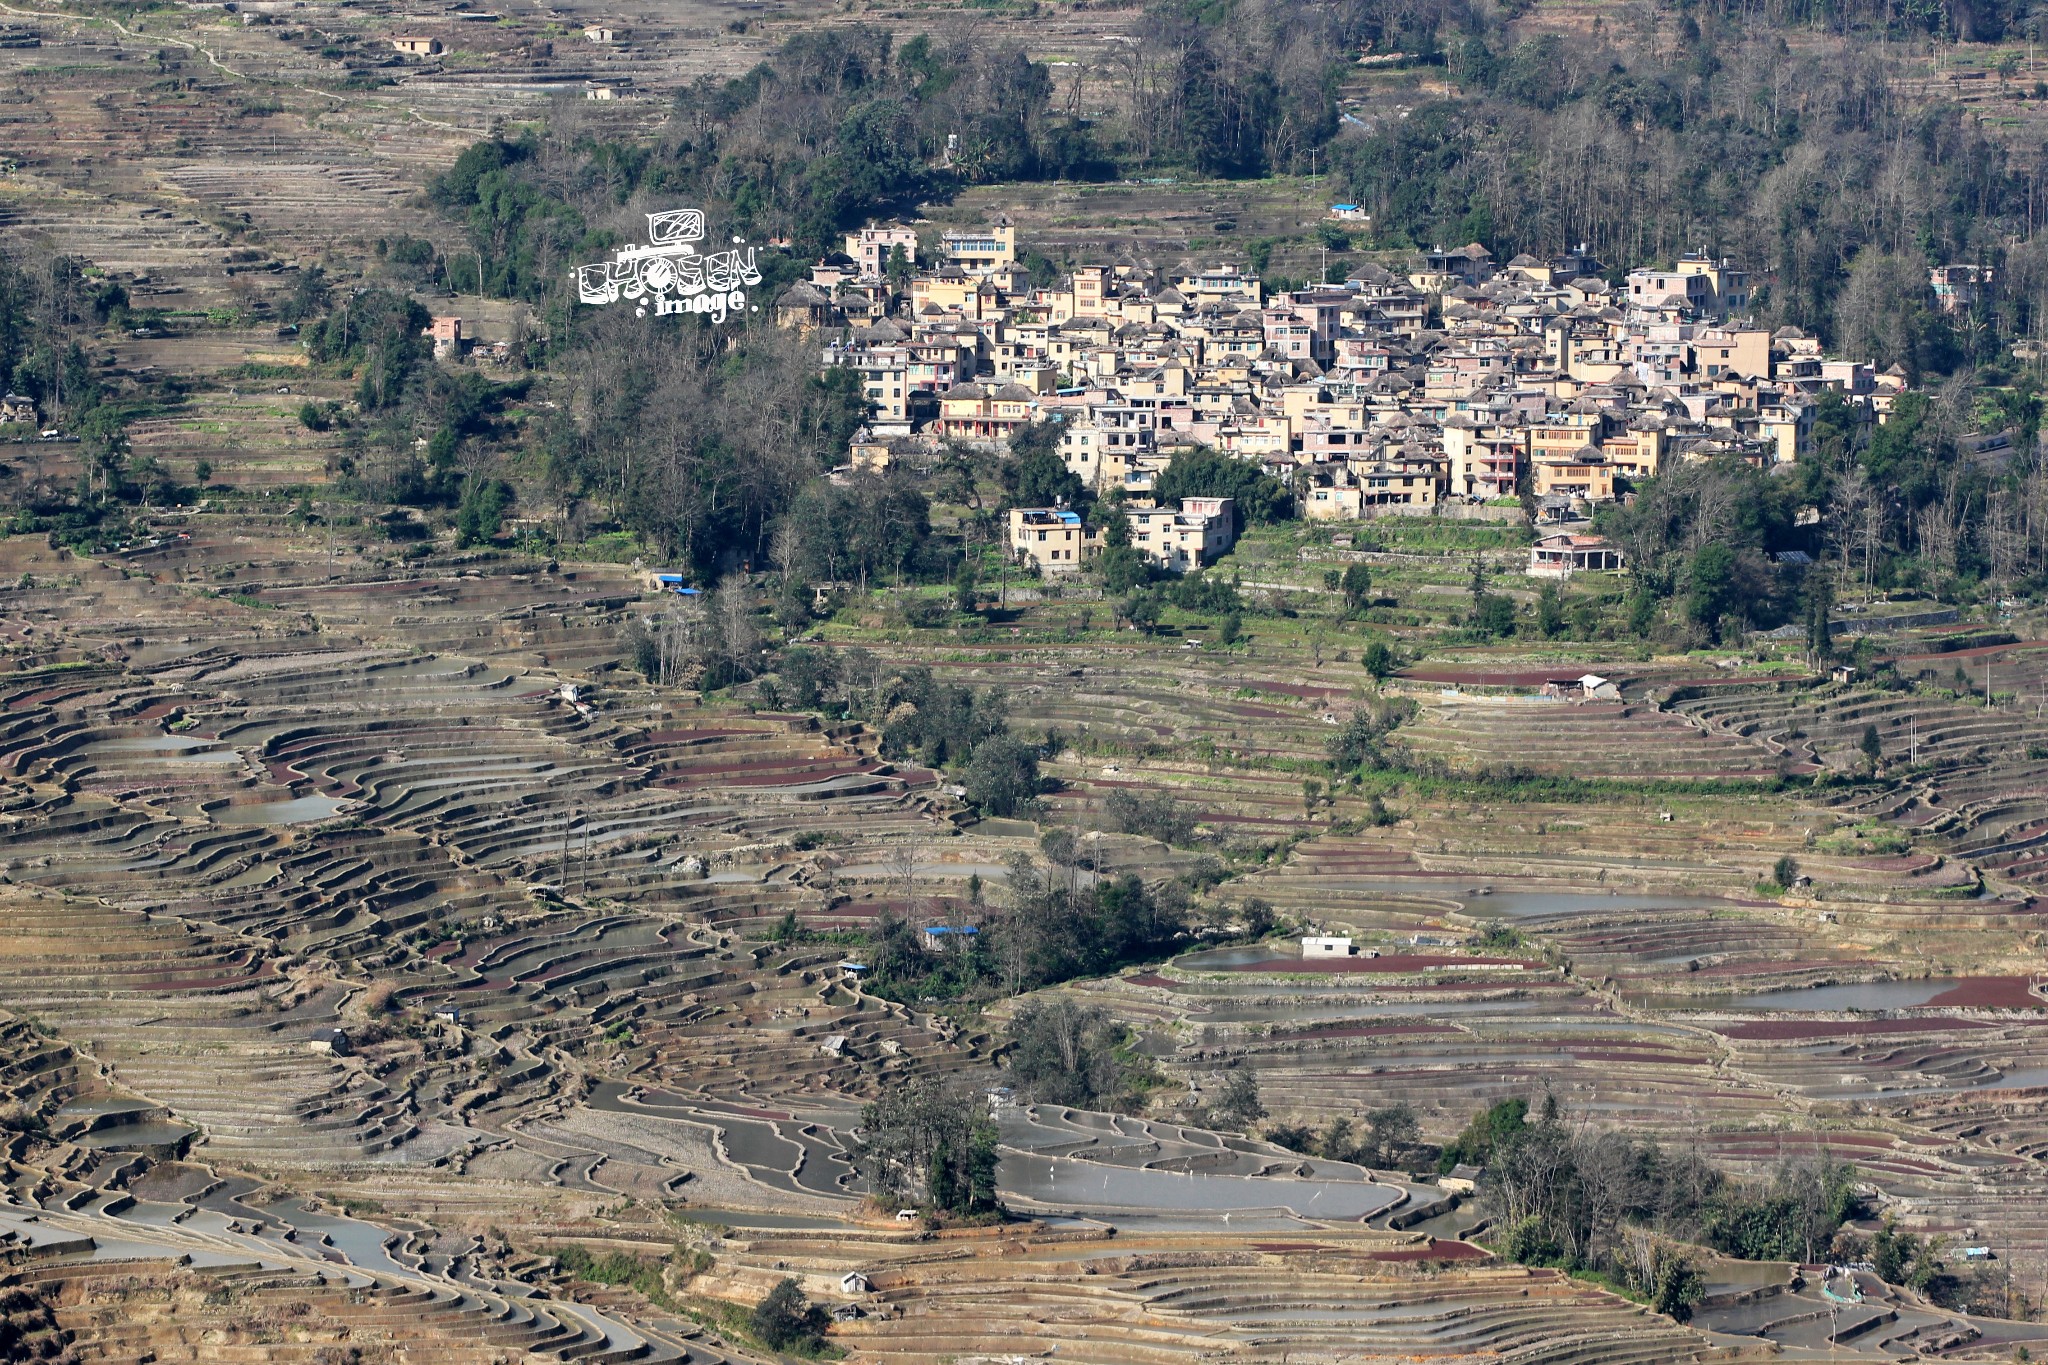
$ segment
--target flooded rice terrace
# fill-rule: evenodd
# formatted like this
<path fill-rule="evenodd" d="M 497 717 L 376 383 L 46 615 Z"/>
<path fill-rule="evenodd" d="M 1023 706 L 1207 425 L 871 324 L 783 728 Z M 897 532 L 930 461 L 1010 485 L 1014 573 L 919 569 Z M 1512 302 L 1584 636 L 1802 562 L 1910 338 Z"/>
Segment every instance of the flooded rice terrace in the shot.
<path fill-rule="evenodd" d="M 242 826 L 276 826 L 315 822 L 330 818 L 340 812 L 346 803 L 333 798 L 318 796 L 305 796 L 285 800 L 239 805 L 232 804 L 213 812 L 213 818 L 220 824 Z"/>
<path fill-rule="evenodd" d="M 1263 1142 L 1229 1138 L 1164 1122 L 1062 1108 L 1005 1106 L 996 1110 L 1002 1140 L 997 1187 L 1020 1213 L 1116 1220 L 1159 1215 L 1186 1222 L 1253 1227 L 1301 1220 L 1362 1221 L 1409 1201 L 1412 1193 L 1403 1186 L 1377 1182 L 1362 1168 L 1348 1163 L 1305 1158 Z M 710 1131 L 724 1157 L 763 1185 L 792 1194 L 828 1195 L 851 1204 L 863 1190 L 846 1155 L 859 1115 L 845 1110 L 804 1115 L 739 1106 L 671 1093 L 604 1084 L 589 1097 L 593 1107 L 611 1113 L 660 1118 Z M 819 1215 L 791 1215 L 790 1222 L 761 1223 L 759 1214 L 728 1213 L 692 1208 L 689 1217 L 759 1226 L 806 1227 Z"/>
<path fill-rule="evenodd" d="M 1111 1216 L 1159 1214 L 1227 1221 L 1242 1215 L 1359 1222 L 1405 1201 L 1407 1193 L 1401 1186 L 1375 1183 L 1368 1172 L 1349 1163 L 1306 1159 L 1270 1146 L 1163 1123 L 1082 1111 L 1042 1107 L 1006 1111 L 999 1120 L 1005 1149 L 998 1170 L 998 1184 L 1009 1199 L 1052 1210 Z"/>

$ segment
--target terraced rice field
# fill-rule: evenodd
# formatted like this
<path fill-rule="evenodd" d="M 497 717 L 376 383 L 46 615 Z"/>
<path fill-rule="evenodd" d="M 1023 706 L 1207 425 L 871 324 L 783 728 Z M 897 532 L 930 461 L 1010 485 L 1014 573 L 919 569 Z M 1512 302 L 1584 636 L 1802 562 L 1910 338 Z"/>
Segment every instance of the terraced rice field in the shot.
<path fill-rule="evenodd" d="M 663 1250 L 663 1209 L 802 1222 L 725 1233 L 703 1292 L 758 1298 L 801 1239 L 803 1275 L 833 1302 L 837 1257 L 869 1266 L 876 1288 L 838 1336 L 861 1355 L 958 1359 L 1017 1343 L 1133 1365 L 1171 1355 L 1335 1353 L 1344 1340 L 1431 1359 L 1669 1360 L 1726 1346 L 1559 1278 L 1499 1267 L 1457 1237 L 1478 1221 L 1428 1182 L 1315 1160 L 1173 1122 L 1229 1068 L 1252 1067 L 1275 1116 L 1317 1121 L 1404 1101 L 1441 1135 L 1493 1100 L 1549 1091 L 1588 1122 L 1626 1126 L 1752 1172 L 1818 1149 L 1852 1158 L 1907 1226 L 1951 1236 L 1995 1224 L 2016 1264 L 2048 1254 L 2039 1098 L 2048 1092 L 2048 1016 L 2003 943 L 2024 902 L 1942 896 L 1964 860 L 1943 833 L 1872 808 L 1857 790 L 1805 803 L 1775 786 L 1783 751 L 1686 701 L 1586 706 L 1411 690 L 1423 708 L 1400 741 L 1540 772 L 1578 725 L 1586 761 L 1622 781 L 1683 775 L 1687 735 L 1702 735 L 1698 776 L 1753 753 L 1761 776 L 1641 795 L 1499 804 L 1432 790 L 1390 793 L 1393 824 L 1361 827 L 1362 794 L 1306 810 L 1298 774 L 1372 686 L 1354 667 L 1181 650 L 1175 643 L 897 650 L 955 680 L 1007 688 L 1017 728 L 1058 732 L 1045 823 L 1099 824 L 1112 791 L 1171 792 L 1198 812 L 1205 850 L 1237 859 L 1210 899 L 1225 914 L 1257 895 L 1288 921 L 1353 934 L 1379 955 L 1327 974 L 1273 944 L 1228 963 L 1197 955 L 1072 989 L 1126 1017 L 1170 1081 L 1143 1120 L 1036 1110 L 1007 1116 L 1003 1178 L 1019 1208 L 1057 1220 L 938 1260 L 894 1230 L 858 1225 L 847 1145 L 862 1100 L 920 1073 L 999 1082 L 998 1017 L 961 1020 L 872 998 L 838 968 L 845 947 L 768 943 L 784 914 L 819 927 L 862 925 L 883 909 L 953 915 L 973 874 L 999 897 L 1007 858 L 1035 846 L 1029 823 L 966 824 L 935 773 L 883 759 L 865 727 L 645 688 L 618 670 L 621 626 L 650 604 L 625 570 L 501 559 L 403 567 L 347 534 L 203 512 L 175 539 L 96 562 L 7 541 L 0 604 L 0 999 L 39 1020 L 20 1091 L 59 1120 L 12 1187 L 100 1245 L 58 1260 L 195 1254 L 186 1274 L 305 1273 L 314 1230 L 351 1249 L 309 1271 L 447 1303 L 447 1330 L 538 1341 L 545 1352 L 729 1352 L 697 1327 L 626 1296 L 529 1301 L 519 1285 L 568 1290 L 488 1237 L 515 1204 L 529 1236 Z M 1811 1307 L 1788 1277 L 1768 1309 L 1730 1300 L 1727 1329 L 1758 1346 L 1802 1341 Z M 1163 878 L 1198 855 L 1114 834 L 1090 843 L 1100 869 Z M 1856 1339 L 1906 1351 L 1959 1327 L 1899 1304 Z M 1787 849 L 1814 875 L 1814 899 L 1779 904 L 1752 884 Z M 298 1199 L 311 1189 L 412 1216 L 344 1218 Z M 1871 994 L 1758 1001 L 1828 983 Z M 314 1050 L 317 1030 L 353 1032 L 348 1055 Z M 1485 951 L 1465 940 L 1486 925 L 1519 946 Z M 999 1305 L 963 1326 L 960 1295 Z"/>
<path fill-rule="evenodd" d="M 1402 743 L 1410 752 L 1442 759 L 1456 768 L 1468 770 L 1504 763 L 1543 775 L 1625 779 L 1732 780 L 1771 778 L 1786 770 L 1781 753 L 1738 736 L 1702 732 L 1680 717 L 1645 706 L 1619 703 L 1568 703 L 1545 700 L 1459 699 L 1432 708 L 1428 722 L 1403 732 Z"/>
<path fill-rule="evenodd" d="M 215 538 L 202 528 L 152 563 L 160 585 L 74 563 L 75 585 L 15 588 L 7 605 L 20 671 L 0 697 L 0 773 L 6 777 L 0 988 L 67 1043 L 21 1032 L 14 1095 L 67 1117 L 64 1142 L 16 1151 L 24 1198 L 42 1212 L 15 1235 L 45 1241 L 18 1282 L 46 1286 L 60 1320 L 84 1323 L 114 1294 L 130 1307 L 106 1348 L 178 1351 L 237 1338 L 239 1314 L 296 1295 L 307 1347 L 331 1339 L 453 1342 L 436 1359 L 510 1347 L 563 1357 L 722 1358 L 698 1327 L 636 1307 L 529 1297 L 519 1263 L 429 1230 L 386 1248 L 382 1230 L 285 1198 L 264 1181 L 311 1177 L 460 1226 L 522 1189 L 533 1219 L 583 1236 L 617 1199 L 777 1207 L 804 1216 L 842 1218 L 852 1195 L 841 1145 L 857 1099 L 918 1070 L 987 1067 L 988 1041 L 862 994 L 837 978 L 835 951 L 748 948 L 740 938 L 787 912 L 829 923 L 889 895 L 893 846 L 911 840 L 942 878 L 1000 864 L 1017 836 L 959 833 L 934 818 L 934 775 L 880 761 L 860 727 L 679 704 L 582 673 L 575 703 L 557 685 L 570 661 L 607 659 L 633 595 L 601 574 L 300 580 L 282 571 L 260 537 Z M 1351 1333 L 1428 1356 L 1510 1347 L 1557 1359 L 1667 1359 L 1703 1344 L 1601 1294 L 1528 1272 L 1460 1271 L 1455 1289 L 1417 1273 L 1484 1255 L 1422 1234 L 1350 1232 L 1326 1251 L 1372 1268 L 1307 1312 L 1263 1291 L 1229 1294 L 1189 1269 L 1151 1271 L 1126 1237 L 1067 1308 L 1005 1286 L 1021 1266 L 994 1242 L 971 1262 L 1020 1327 L 1084 1359 L 1153 1360 L 1160 1351 L 1315 1349 Z M 1433 1195 L 1351 1170 L 1308 1170 L 1279 1148 L 1227 1150 L 1199 1129 L 1098 1130 L 1096 1115 L 1044 1115 L 1014 1135 L 1013 1182 L 1048 1197 L 1055 1168 L 1108 1204 L 1199 1181 L 1190 1211 L 1212 1226 L 1220 1208 L 1359 1199 L 1385 1216 Z M 904 1257 L 846 1340 L 865 1354 L 937 1359 L 1017 1332 L 993 1317 L 980 1337 L 941 1323 L 965 1281 L 928 1279 L 909 1243 L 873 1252 Z M 788 1254 L 771 1235 L 745 1234 L 722 1246 L 725 1289 L 743 1298 Z M 172 1331 L 169 1307 L 190 1292 L 220 1304 L 216 1326 Z M 310 1049 L 315 1031 L 341 1025 L 362 1038 L 348 1056 Z M 1046 1235 L 1047 1276 L 1076 1271 L 1062 1236 Z M 179 590 L 180 581 L 230 582 L 240 602 Z M 1569 1303 L 1586 1330 L 1558 1334 L 1551 1311 Z M 1168 1323 L 1150 1335 L 1122 1329 L 1133 1311 Z M 30 582 L 62 567 L 28 556 Z M 814 1275 L 830 1249 L 805 1239 Z"/>

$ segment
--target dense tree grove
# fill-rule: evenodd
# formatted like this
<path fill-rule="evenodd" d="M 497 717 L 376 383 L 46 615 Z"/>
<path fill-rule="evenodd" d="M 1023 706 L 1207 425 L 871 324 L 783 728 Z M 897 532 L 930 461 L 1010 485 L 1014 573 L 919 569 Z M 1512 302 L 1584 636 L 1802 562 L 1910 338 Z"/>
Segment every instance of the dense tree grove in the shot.
<path fill-rule="evenodd" d="M 981 1095 L 971 1087 L 927 1075 L 889 1088 L 882 1098 L 865 1107 L 852 1153 L 853 1163 L 874 1198 L 943 1215 L 980 1216 L 999 1213 L 995 1183 L 997 1131 Z"/>
<path fill-rule="evenodd" d="M 1605 1272 L 1682 1321 L 1699 1300 L 1700 1280 L 1684 1247 L 1702 1245 L 1740 1259 L 1813 1261 L 1862 1258 L 1874 1249 L 1845 1224 L 1864 1213 L 1853 1167 L 1831 1159 L 1786 1164 L 1766 1181 L 1746 1182 L 1728 1177 L 1691 1152 L 1670 1152 L 1622 1132 L 1569 1122 L 1551 1096 L 1534 1109 L 1522 1098 L 1507 1100 L 1481 1112 L 1439 1154 L 1439 1171 L 1465 1163 L 1484 1169 L 1479 1195 L 1495 1222 L 1494 1245 L 1511 1260 Z M 1878 1272 L 1892 1281 L 1926 1287 L 1932 1282 L 1934 1257 L 1926 1244 L 1886 1229 L 1879 1240 L 1888 1259 Z"/>
<path fill-rule="evenodd" d="M 556 413 L 532 437 L 553 488 L 598 517 L 638 533 L 680 564 L 714 576 L 742 565 L 767 567 L 776 522 L 795 509 L 803 524 L 831 529 L 828 538 L 801 537 L 802 570 L 845 579 L 906 572 L 925 528 L 923 496 L 888 482 L 861 485 L 842 494 L 813 484 L 818 474 L 843 459 L 847 442 L 865 415 L 856 376 L 817 377 L 814 350 L 792 335 L 764 324 L 722 338 L 685 318 L 638 319 L 620 310 L 589 310 L 579 344 L 558 362 L 578 399 L 579 417 Z"/>
<path fill-rule="evenodd" d="M 1233 499 L 1237 530 L 1253 524 L 1269 524 L 1292 515 L 1292 499 L 1285 485 L 1260 471 L 1257 465 L 1204 446 L 1176 456 L 1155 479 L 1154 496 L 1164 505 L 1176 504 L 1186 497 L 1229 497 Z"/>
<path fill-rule="evenodd" d="M 1611 267 L 1627 268 L 1702 247 L 1735 257 L 1771 284 L 1758 299 L 1765 315 L 1848 343 L 1873 344 L 1880 363 L 1946 370 L 1964 353 L 1993 346 L 1990 329 L 1953 338 L 1901 302 L 1921 296 L 1928 260 L 1989 263 L 2038 224 L 2040 164 L 2011 158 L 1957 105 L 1908 106 L 1896 98 L 1885 57 L 1855 43 L 1785 45 L 1777 31 L 1697 11 L 1683 21 L 1676 45 L 1619 27 L 1593 42 L 1542 34 L 1517 40 L 1482 29 L 1444 38 L 1447 61 L 1459 93 L 1338 143 L 1333 152 L 1354 198 L 1372 210 L 1384 245 L 1481 240 L 1503 258 L 1519 250 L 1547 253 L 1582 242 Z M 2030 243 L 2014 251 L 2027 276 L 1999 302 L 2008 334 L 2030 330 L 2047 286 Z"/>
<path fill-rule="evenodd" d="M 1391 733 L 1419 713 L 1419 704 L 1410 697 L 1380 697 L 1356 708 L 1328 742 L 1327 749 L 1332 770 L 1341 777 L 1363 770 L 1387 767 L 1393 760 L 1384 742 Z"/>
<path fill-rule="evenodd" d="M 707 78 L 678 96 L 675 114 L 652 144 L 628 145 L 587 136 L 574 108 L 558 110 L 544 134 L 476 144 L 434 186 L 435 201 L 465 222 L 488 288 L 537 300 L 560 292 L 570 267 L 634 230 L 639 201 L 689 199 L 749 237 L 789 236 L 813 249 L 832 244 L 835 234 L 878 213 L 909 210 L 922 200 L 961 184 L 1093 174 L 1102 164 L 1079 121 L 1052 109 L 1048 68 L 1028 60 L 1013 42 L 913 38 L 899 46 L 884 31 L 860 27 L 796 36 L 744 77 L 720 83 Z"/>
<path fill-rule="evenodd" d="M 931 902 L 921 906 L 921 923 L 965 913 L 975 932 L 952 937 L 941 947 L 927 942 L 911 920 L 891 909 L 869 934 L 865 952 L 870 990 L 892 998 L 980 1003 L 1158 958 L 1186 940 L 1191 897 L 1188 886 L 1176 880 L 1149 886 L 1135 874 L 1101 875 L 1086 865 L 1092 857 L 1068 830 L 1047 835 L 1048 868 L 1022 855 L 1013 858 L 1000 904 L 977 899 L 964 908 Z M 905 866 L 896 895 L 915 904 L 924 898 L 913 868 Z"/>
<path fill-rule="evenodd" d="M 913 479 L 898 475 L 865 475 L 839 484 L 813 479 L 796 494 L 780 526 L 787 549 L 781 567 L 793 580 L 810 583 L 850 582 L 862 591 L 877 583 L 913 581 L 942 567 L 932 557 L 929 498 Z"/>
<path fill-rule="evenodd" d="M 191 491 L 177 487 L 157 460 L 131 450 L 125 430 L 140 404 L 119 398 L 101 382 L 83 346 L 105 326 L 127 326 L 132 318 L 125 288 L 85 261 L 68 255 L 25 253 L 18 259 L 0 253 L 0 385 L 35 402 L 46 420 L 62 424 L 80 442 L 81 470 L 76 486 L 63 486 L 46 471 L 41 460 L 30 458 L 11 510 L 14 531 L 46 531 L 71 544 L 96 544 L 120 538 L 133 505 L 148 500 L 174 503 Z"/>
<path fill-rule="evenodd" d="M 773 1350 L 813 1355 L 823 1343 L 823 1335 L 830 1318 L 823 1308 L 810 1303 L 795 1278 L 784 1278 L 756 1305 L 749 1316 L 748 1325 L 756 1337 Z"/>
<path fill-rule="evenodd" d="M 92 402 L 94 388 L 76 341 L 84 326 L 107 321 L 114 308 L 127 300 L 117 284 L 97 284 L 88 278 L 86 263 L 66 255 L 16 260 L 0 255 L 0 381 L 9 391 L 26 395 L 57 411 Z"/>
<path fill-rule="evenodd" d="M 1427 40 L 1434 16 L 1355 0 L 1305 10 L 1273 0 L 1229 6 L 1161 3 L 1148 12 L 1132 45 L 1056 101 L 1050 70 L 1004 33 L 966 23 L 899 43 L 881 29 L 860 26 L 792 37 L 770 58 L 737 80 L 703 80 L 678 96 L 674 116 L 650 144 L 622 144 L 591 134 L 576 107 L 559 107 L 544 133 L 474 145 L 433 187 L 435 201 L 466 224 L 475 258 L 446 266 L 454 278 L 481 277 L 489 290 L 538 300 L 558 291 L 570 265 L 630 232 L 640 200 L 687 198 L 753 238 L 790 237 L 806 251 L 833 245 L 837 233 L 881 212 L 903 211 L 967 184 L 1089 178 L 1171 166 L 1211 175 L 1250 176 L 1297 171 L 1339 128 L 1334 95 L 1337 73 L 1362 46 Z M 1080 113 L 1091 84 L 1128 113 L 1107 125 Z"/>
<path fill-rule="evenodd" d="M 1953 1303 L 1964 1286 L 1942 1269 L 1936 1247 L 1887 1223 L 1868 1239 L 1848 1225 L 1866 1212 L 1853 1166 L 1827 1158 L 1785 1164 L 1764 1181 L 1743 1181 L 1723 1174 L 1692 1153 L 1673 1153 L 1625 1134 L 1567 1122 L 1553 1099 L 1547 1096 L 1534 1113 L 1524 1099 L 1507 1100 L 1479 1114 L 1440 1154 L 1439 1170 L 1461 1161 L 1484 1165 L 1481 1198 L 1496 1221 L 1495 1246 L 1511 1260 L 1603 1271 L 1680 1320 L 1689 1316 L 1703 1289 L 1686 1247 L 1702 1245 L 1738 1259 L 1805 1262 L 1870 1260 L 1881 1277 Z"/>
<path fill-rule="evenodd" d="M 1413 1169 L 1432 1161 L 1440 1174 L 1463 1166 L 1480 1172 L 1478 1199 L 1493 1220 L 1492 1242 L 1508 1259 L 1604 1274 L 1682 1321 L 1699 1301 L 1701 1282 L 1689 1249 L 1703 1246 L 1740 1259 L 1810 1262 L 1871 1256 L 1886 1279 L 1924 1289 L 1938 1284 L 1938 1260 L 1929 1244 L 1888 1227 L 1869 1243 L 1846 1224 L 1864 1213 L 1853 1167 L 1828 1159 L 1785 1164 L 1765 1181 L 1744 1182 L 1720 1172 L 1694 1153 L 1669 1151 L 1613 1129 L 1572 1122 L 1548 1095 L 1534 1109 L 1526 1098 L 1506 1099 L 1476 1114 L 1458 1135 L 1438 1148 L 1422 1141 L 1415 1113 L 1403 1105 L 1366 1113 L 1362 1129 L 1341 1115 L 1320 1132 L 1292 1123 L 1269 1128 L 1267 1138 L 1297 1151 L 1382 1169 Z"/>
<path fill-rule="evenodd" d="M 1595 513 L 1599 527 L 1625 547 L 1640 610 L 1632 611 L 1637 634 L 1651 633 L 1656 602 L 1671 604 L 1673 626 L 1700 642 L 1738 638 L 1742 629 L 1802 622 L 1822 657 L 1833 647 L 1825 625 L 1836 595 L 1915 589 L 1952 601 L 1990 592 L 2038 595 L 2048 583 L 2048 475 L 2035 452 L 2042 404 L 2034 381 L 1986 369 L 1960 372 L 1933 390 L 1905 394 L 1882 427 L 1855 423 L 1838 395 L 1822 395 L 1811 452 L 1766 475 L 1737 460 L 1679 464 L 1634 488 L 1634 499 L 1604 506 Z M 1984 460 L 1964 454 L 1970 431 L 2010 432 L 2010 453 Z M 1806 552 L 1819 567 L 1787 569 L 1773 561 L 1784 551 Z"/>
<path fill-rule="evenodd" d="M 1416 1158 L 1432 1150 L 1421 1140 L 1419 1119 L 1412 1107 L 1396 1103 L 1366 1112 L 1361 1132 L 1348 1116 L 1338 1115 L 1319 1134 L 1304 1126 L 1284 1124 L 1269 1129 L 1266 1137 L 1288 1148 L 1332 1160 L 1353 1162 L 1377 1169 L 1406 1169 L 1414 1164 Z"/>
<path fill-rule="evenodd" d="M 1020 1007 L 1009 1025 L 1008 1067 L 1014 1085 L 1031 1101 L 1085 1108 L 1120 1108 L 1131 1089 L 1130 1067 L 1122 1054 L 1128 1031 L 1100 1006 L 1082 1004 L 1061 994 L 1028 1001 Z"/>

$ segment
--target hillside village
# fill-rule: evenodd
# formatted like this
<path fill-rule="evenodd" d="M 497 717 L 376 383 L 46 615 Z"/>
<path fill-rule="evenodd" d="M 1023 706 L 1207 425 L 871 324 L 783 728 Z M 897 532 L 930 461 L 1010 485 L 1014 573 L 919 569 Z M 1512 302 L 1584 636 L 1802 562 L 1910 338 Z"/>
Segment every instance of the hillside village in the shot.
<path fill-rule="evenodd" d="M 1366 264 L 1343 281 L 1269 292 L 1259 277 L 1227 264 L 1179 274 L 1127 259 L 1038 284 L 1020 263 L 1014 226 L 1004 219 L 985 231 L 944 233 L 937 261 L 923 261 L 911 227 L 864 227 L 777 299 L 778 322 L 819 335 L 824 369 L 857 368 L 874 416 L 851 450 L 855 470 L 926 463 L 946 441 L 1000 446 L 1033 422 L 1058 422 L 1058 453 L 1085 485 L 1129 509 L 1133 542 L 1157 568 L 1184 572 L 1229 548 L 1229 507 L 1152 509 L 1154 478 L 1179 453 L 1207 446 L 1256 463 L 1292 488 L 1300 515 L 1316 520 L 1354 520 L 1389 513 L 1521 519 L 1525 494 L 1539 522 L 1565 528 L 1675 461 L 1736 456 L 1759 468 L 1787 468 L 1810 447 L 1822 395 L 1839 394 L 1858 421 L 1882 423 L 1909 381 L 1903 369 L 1825 355 L 1819 342 L 1796 328 L 1754 325 L 1750 277 L 1733 262 L 1698 253 L 1611 283 L 1586 251 L 1497 263 L 1481 244 L 1431 251 L 1412 274 Z M 1007 527 L 1012 554 L 1047 574 L 1076 571 L 1101 539 L 1063 508 L 1014 508 Z M 1943 267 L 1930 273 L 1938 306 L 1967 307 L 1972 267 Z M 1620 567 L 1619 553 L 1597 546 L 1589 566 Z"/>

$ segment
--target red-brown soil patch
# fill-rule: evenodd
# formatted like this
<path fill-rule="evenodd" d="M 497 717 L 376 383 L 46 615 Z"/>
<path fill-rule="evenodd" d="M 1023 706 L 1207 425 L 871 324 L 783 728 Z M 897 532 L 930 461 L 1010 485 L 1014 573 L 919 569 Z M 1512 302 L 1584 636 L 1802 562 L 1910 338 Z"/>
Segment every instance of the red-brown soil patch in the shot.
<path fill-rule="evenodd" d="M 1764 1041 L 1782 1041 L 1839 1036 L 1939 1032 L 1990 1028 L 1987 1022 L 1934 1016 L 1916 1016 L 1892 1019 L 1824 1020 L 1771 1020 L 1721 1027 L 1717 1031 L 1730 1039 Z"/>
<path fill-rule="evenodd" d="M 1338 1025 L 1268 1034 L 1270 1041 L 1307 1041 L 1331 1039 L 1419 1035 L 1458 1032 L 1450 1026 L 1431 1022 L 1387 1025 Z"/>
<path fill-rule="evenodd" d="M 1930 1000 L 1929 1006 L 1964 1007 L 1999 1009 L 2048 1009 L 2048 1001 L 2030 991 L 2028 977 L 1967 977 L 1960 979 L 1957 985 Z"/>
<path fill-rule="evenodd" d="M 1485 1259 L 1491 1254 L 1472 1244 L 1461 1241 L 1438 1241 L 1433 1239 L 1429 1245 L 1369 1253 L 1367 1259 L 1379 1262 L 1407 1263 L 1430 1261 L 1452 1262 Z"/>

